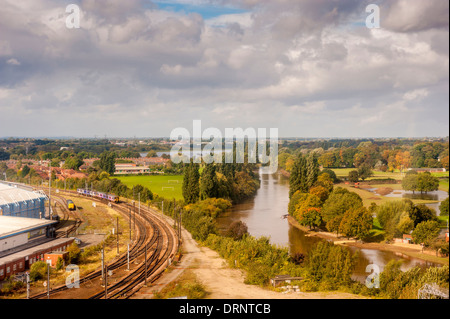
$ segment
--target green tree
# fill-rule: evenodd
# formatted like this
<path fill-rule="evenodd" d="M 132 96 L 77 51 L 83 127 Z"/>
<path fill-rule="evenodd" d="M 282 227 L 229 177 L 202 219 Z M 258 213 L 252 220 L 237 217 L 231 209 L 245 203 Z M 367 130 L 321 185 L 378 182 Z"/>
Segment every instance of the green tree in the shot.
<path fill-rule="evenodd" d="M 448 197 L 443 201 L 442 201 L 439 207 L 441 217 L 442 216 L 448 216 L 449 214 L 449 197 Z"/>
<path fill-rule="evenodd" d="M 433 220 L 429 220 L 420 223 L 416 226 L 415 230 L 412 232 L 412 236 L 415 243 L 420 244 L 424 243 L 424 246 L 428 247 L 432 245 L 432 244 L 438 236 L 440 232 L 440 226 L 438 222 Z"/>
<path fill-rule="evenodd" d="M 414 223 L 415 227 L 419 224 L 425 221 L 433 220 L 435 221 L 437 220 L 436 211 L 433 209 L 423 204 L 417 204 L 419 205 L 414 205 L 410 211 L 409 212 L 409 216 Z"/>
<path fill-rule="evenodd" d="M 333 170 L 326 168 L 324 168 L 320 173 L 319 171 L 319 176 L 321 176 L 323 174 L 328 174 L 331 179 L 332 179 L 333 183 L 338 183 L 339 181 L 339 180 L 336 175 L 336 174 Z"/>
<path fill-rule="evenodd" d="M 310 153 L 307 159 L 306 166 L 307 164 L 307 184 L 308 190 L 316 183 L 320 170 L 317 158 L 314 153 Z"/>
<path fill-rule="evenodd" d="M 76 170 L 79 170 L 80 166 L 82 166 L 84 163 L 82 159 L 81 159 L 77 156 L 72 156 L 74 157 L 67 158 L 65 161 L 64 168 Z"/>
<path fill-rule="evenodd" d="M 406 191 L 413 191 L 413 193 L 418 190 L 418 175 L 415 171 L 411 171 L 415 173 L 407 173 L 405 177 L 402 180 L 402 188 Z"/>
<path fill-rule="evenodd" d="M 351 277 L 356 262 L 355 255 L 352 255 L 351 250 L 324 241 L 320 241 L 311 249 L 306 258 L 305 263 L 305 267 L 308 274 L 308 278 L 317 283 L 327 283 L 331 289 L 336 289 L 342 285 L 347 285 L 352 282 Z"/>
<path fill-rule="evenodd" d="M 439 186 L 439 180 L 437 177 L 433 176 L 428 172 L 426 172 L 418 174 L 417 189 L 419 191 L 422 193 L 424 192 L 426 193 L 430 191 L 433 191 L 438 190 Z"/>
<path fill-rule="evenodd" d="M 29 174 L 30 172 L 30 167 L 29 169 L 28 165 L 25 165 L 22 170 L 21 173 L 21 177 L 23 178 Z"/>
<path fill-rule="evenodd" d="M 357 170 L 353 170 L 349 172 L 348 176 L 348 180 L 353 183 L 355 183 L 359 181 L 359 175 Z"/>
<path fill-rule="evenodd" d="M 396 232 L 399 236 L 403 234 L 409 234 L 414 228 L 414 223 L 409 216 L 408 212 L 403 212 L 400 217 L 399 221 L 396 227 Z"/>
<path fill-rule="evenodd" d="M 32 281 L 36 281 L 41 279 L 46 278 L 47 268 L 47 263 L 46 263 L 42 261 L 38 261 L 34 263 L 33 263 L 30 268 L 30 280 Z"/>
<path fill-rule="evenodd" d="M 100 157 L 99 164 L 100 169 L 104 170 L 105 171 L 111 175 L 113 175 L 115 171 L 115 165 L 116 153 L 114 152 L 109 152 L 107 151 L 102 153 Z"/>
<path fill-rule="evenodd" d="M 214 198 L 218 196 L 218 181 L 214 164 L 206 164 L 200 178 L 200 196 L 201 200 L 203 200 L 209 198 Z"/>
<path fill-rule="evenodd" d="M 363 164 L 363 165 L 359 167 L 357 171 L 359 178 L 363 180 L 363 181 L 368 178 L 372 176 L 373 174 L 373 173 L 370 166 L 367 164 Z"/>
<path fill-rule="evenodd" d="M 294 163 L 291 173 L 289 183 L 289 198 L 291 198 L 294 193 L 298 191 L 302 193 L 307 193 L 309 189 L 308 188 L 308 177 L 307 162 L 305 158 L 302 154 L 299 154 Z"/>
<path fill-rule="evenodd" d="M 361 197 L 357 194 L 341 187 L 336 187 L 325 202 L 322 209 L 322 215 L 325 222 L 327 223 L 326 226 L 328 230 L 334 232 L 338 232 L 341 221 L 344 215 L 348 210 L 362 207 L 363 203 Z"/>
<path fill-rule="evenodd" d="M 81 255 L 81 251 L 78 246 L 74 241 L 67 249 L 68 255 L 68 264 L 75 264 L 79 262 L 79 259 Z"/>
<path fill-rule="evenodd" d="M 182 192 L 184 199 L 186 204 L 191 204 L 196 202 L 199 200 L 200 192 L 200 182 L 199 165 L 195 163 L 189 163 L 185 168 L 185 172 L 183 181 Z"/>
<path fill-rule="evenodd" d="M 297 220 L 301 225 L 308 226 L 310 229 L 313 228 L 319 227 L 322 223 L 321 209 L 317 207 L 310 207 L 300 211 L 297 216 Z"/>
<path fill-rule="evenodd" d="M 373 222 L 373 218 L 371 213 L 364 207 L 358 207 L 356 208 L 352 208 L 345 212 L 340 224 L 339 228 L 339 232 L 346 236 L 347 238 L 354 237 L 360 239 L 365 238 L 369 233 L 372 228 Z"/>

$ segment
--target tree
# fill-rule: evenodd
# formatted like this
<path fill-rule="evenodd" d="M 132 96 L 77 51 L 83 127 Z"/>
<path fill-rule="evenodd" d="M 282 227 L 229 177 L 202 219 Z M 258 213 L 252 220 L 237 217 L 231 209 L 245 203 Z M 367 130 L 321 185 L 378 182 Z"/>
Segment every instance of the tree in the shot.
<path fill-rule="evenodd" d="M 412 233 L 412 235 L 414 242 L 418 244 L 422 244 L 422 243 L 427 247 L 431 246 L 435 239 L 436 239 L 440 232 L 440 226 L 438 222 L 433 220 L 428 220 L 430 221 L 425 221 L 418 224 L 415 229 Z"/>
<path fill-rule="evenodd" d="M 413 206 L 409 213 L 409 216 L 414 223 L 414 226 L 417 227 L 417 225 L 425 221 L 433 220 L 435 221 L 437 220 L 436 211 L 433 209 L 423 204 L 419 204 Z"/>
<path fill-rule="evenodd" d="M 437 177 L 433 176 L 428 172 L 426 172 L 418 174 L 417 189 L 419 191 L 422 193 L 424 192 L 426 193 L 430 191 L 433 191 L 438 190 L 439 186 L 439 180 Z"/>
<path fill-rule="evenodd" d="M 442 216 L 448 216 L 449 214 L 449 197 L 448 197 L 443 201 L 442 201 L 439 207 L 441 217 Z"/>
<path fill-rule="evenodd" d="M 308 185 L 307 178 L 308 180 L 307 166 L 307 162 L 303 155 L 299 154 L 294 163 L 291 173 L 289 182 L 290 186 L 289 191 L 289 198 L 291 198 L 294 193 L 298 191 L 302 193 L 308 193 Z"/>
<path fill-rule="evenodd" d="M 399 221 L 396 227 L 396 232 L 398 235 L 409 234 L 414 228 L 414 223 L 409 216 L 408 212 L 403 212 L 400 217 Z"/>
<path fill-rule="evenodd" d="M 328 193 L 331 193 L 333 190 L 333 183 L 332 178 L 328 173 L 324 173 L 320 175 L 319 175 L 315 184 L 313 185 L 316 186 L 320 186 L 326 189 Z"/>
<path fill-rule="evenodd" d="M 182 192 L 184 199 L 186 204 L 191 204 L 196 202 L 199 200 L 200 192 L 200 182 L 199 165 L 195 163 L 189 163 L 185 168 L 185 172 L 183 181 Z"/>
<path fill-rule="evenodd" d="M 320 199 L 321 203 L 324 203 L 328 197 L 330 193 L 329 192 L 325 187 L 321 186 L 315 186 L 310 189 L 309 193 L 315 195 Z"/>
<path fill-rule="evenodd" d="M 248 234 L 248 228 L 246 224 L 244 222 L 240 221 L 234 221 L 229 227 L 226 234 L 227 234 L 227 236 L 232 238 L 235 240 L 241 240 L 244 236 Z"/>
<path fill-rule="evenodd" d="M 30 167 L 29 169 L 28 165 L 25 165 L 22 170 L 21 173 L 21 177 L 23 178 L 29 174 L 30 172 Z"/>
<path fill-rule="evenodd" d="M 328 174 L 331 179 L 332 179 L 333 183 L 338 183 L 339 181 L 339 180 L 336 175 L 336 174 L 333 170 L 326 168 L 324 169 L 320 172 L 319 173 L 319 177 L 323 174 Z"/>
<path fill-rule="evenodd" d="M 43 261 L 38 261 L 34 263 L 33 263 L 30 268 L 30 280 L 32 281 L 36 281 L 41 279 L 46 278 L 47 268 L 47 263 Z"/>
<path fill-rule="evenodd" d="M 355 183 L 359 181 L 359 175 L 357 170 L 353 170 L 349 172 L 348 176 L 348 180 L 353 183 Z"/>
<path fill-rule="evenodd" d="M 206 164 L 206 165 L 204 169 L 200 178 L 200 199 L 203 200 L 209 198 L 214 198 L 218 196 L 218 181 L 214 164 Z"/>
<path fill-rule="evenodd" d="M 322 209 L 322 215 L 325 222 L 327 223 L 326 226 L 328 230 L 334 232 L 338 232 L 341 221 L 344 215 L 347 211 L 351 209 L 355 209 L 364 206 L 361 197 L 357 194 L 341 187 L 336 187 L 325 202 Z"/>
<path fill-rule="evenodd" d="M 111 175 L 113 175 L 115 171 L 115 162 L 116 154 L 113 152 L 103 152 L 100 157 L 99 163 L 99 167 Z"/>
<path fill-rule="evenodd" d="M 0 161 L 7 160 L 11 159 L 10 158 L 10 154 L 6 152 L 1 149 L 0 150 Z"/>
<path fill-rule="evenodd" d="M 314 229 L 322 224 L 322 219 L 321 212 L 320 214 L 321 209 L 317 207 L 310 207 L 300 211 L 297 216 L 298 216 L 297 219 L 300 224 L 305 226 L 309 226 L 310 229 L 314 227 Z"/>
<path fill-rule="evenodd" d="M 155 150 L 151 150 L 147 153 L 147 157 L 155 157 L 157 156 L 157 152 Z"/>
<path fill-rule="evenodd" d="M 354 237 L 361 239 L 367 236 L 372 228 L 373 223 L 373 219 L 372 215 L 366 208 L 362 206 L 363 207 L 352 208 L 345 212 L 343 217 L 339 226 L 339 232 L 346 236 L 347 238 Z"/>
<path fill-rule="evenodd" d="M 372 176 L 373 174 L 373 173 L 370 166 L 368 164 L 364 164 L 359 167 L 357 172 L 359 177 L 360 178 L 364 181 L 366 179 Z"/>
<path fill-rule="evenodd" d="M 402 188 L 406 191 L 413 191 L 413 193 L 418 190 L 418 176 L 417 172 L 413 171 L 410 171 L 415 173 L 410 173 L 408 172 L 402 180 Z"/>
<path fill-rule="evenodd" d="M 305 267 L 311 279 L 316 282 L 326 282 L 330 284 L 332 288 L 336 288 L 340 285 L 347 285 L 352 281 L 351 276 L 356 263 L 355 255 L 353 255 L 349 249 L 324 241 L 319 241 L 311 250 L 308 254 L 305 261 Z"/>
<path fill-rule="evenodd" d="M 83 160 L 81 159 L 77 156 L 72 156 L 74 157 L 67 158 L 65 161 L 64 168 L 76 170 L 79 170 L 80 166 L 84 164 Z"/>
<path fill-rule="evenodd" d="M 78 246 L 74 241 L 67 249 L 68 255 L 68 264 L 74 264 L 78 263 L 79 259 L 81 255 L 81 251 Z"/>
<path fill-rule="evenodd" d="M 314 185 L 317 180 L 320 171 L 318 162 L 315 153 L 310 153 L 307 159 L 307 186 L 309 190 L 313 185 Z"/>

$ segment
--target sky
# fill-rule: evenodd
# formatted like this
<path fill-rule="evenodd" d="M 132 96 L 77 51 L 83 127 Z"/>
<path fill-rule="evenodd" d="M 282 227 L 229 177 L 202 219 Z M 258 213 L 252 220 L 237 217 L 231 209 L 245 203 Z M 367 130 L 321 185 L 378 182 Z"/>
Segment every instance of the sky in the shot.
<path fill-rule="evenodd" d="M 280 137 L 348 138 L 353 137 L 444 137 L 449 135 L 449 0 L 166 0 L 68 0 L 2 0 L 0 11 L 0 136 L 41 137 L 71 136 L 76 137 L 167 137 L 176 128 L 185 128 L 192 132 L 193 120 L 201 120 L 203 129 L 214 127 L 224 132 L 225 128 L 277 128 Z M 68 28 L 66 6 L 73 3 L 81 9 L 80 28 Z M 365 10 L 370 3 L 380 7 L 380 28 L 367 28 L 366 19 L 371 13 Z"/>

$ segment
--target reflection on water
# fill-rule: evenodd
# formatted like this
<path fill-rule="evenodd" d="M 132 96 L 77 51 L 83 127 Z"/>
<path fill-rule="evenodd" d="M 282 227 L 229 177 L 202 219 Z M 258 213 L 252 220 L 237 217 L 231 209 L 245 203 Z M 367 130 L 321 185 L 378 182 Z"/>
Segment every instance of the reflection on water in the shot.
<path fill-rule="evenodd" d="M 250 234 L 256 237 L 266 236 L 270 238 L 271 243 L 286 247 L 288 247 L 291 253 L 299 252 L 304 254 L 308 252 L 314 244 L 323 239 L 316 237 L 307 236 L 306 233 L 290 225 L 286 219 L 282 219 L 283 215 L 287 214 L 289 198 L 289 182 L 287 178 L 279 174 L 272 175 L 261 175 L 261 186 L 255 197 L 233 207 L 217 219 L 219 229 L 223 231 L 234 221 L 240 220 L 246 223 Z M 354 252 L 359 251 L 359 255 L 353 278 L 363 281 L 368 275 L 365 271 L 367 265 L 374 263 L 379 266 L 382 272 L 384 266 L 392 259 L 403 261 L 402 270 L 406 270 L 415 266 L 426 267 L 438 265 L 392 252 L 368 249 L 361 249 L 354 247 L 347 247 Z M 445 199 L 441 193 L 429 194 L 438 196 L 439 200 Z"/>

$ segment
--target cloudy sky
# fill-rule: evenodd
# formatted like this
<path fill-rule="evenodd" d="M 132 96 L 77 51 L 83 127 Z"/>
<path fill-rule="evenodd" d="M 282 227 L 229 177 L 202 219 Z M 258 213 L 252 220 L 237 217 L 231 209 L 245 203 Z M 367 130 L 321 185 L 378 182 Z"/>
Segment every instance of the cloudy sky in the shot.
<path fill-rule="evenodd" d="M 1 0 L 0 13 L 0 136 L 22 136 L 137 137 L 169 136 L 173 128 L 184 127 L 192 131 L 192 120 L 202 120 L 202 128 L 278 128 L 281 137 L 396 137 L 449 136 L 449 0 L 204 0 L 22 0 Z M 81 10 L 80 29 L 66 28 L 66 7 L 75 3 Z M 366 28 L 366 6 L 372 3 L 380 7 L 380 29 Z"/>

